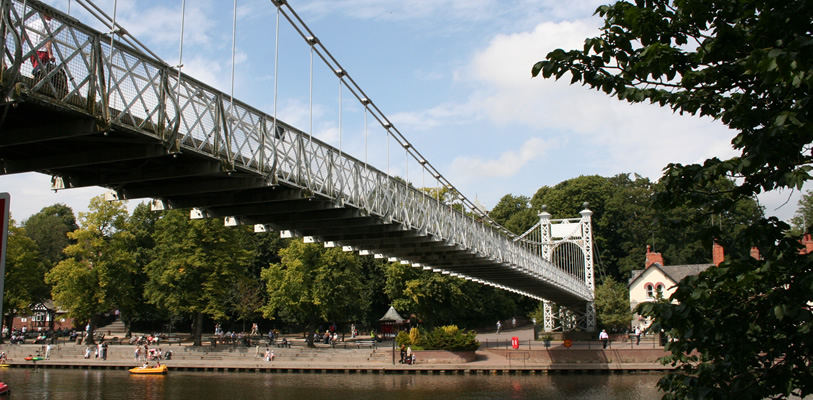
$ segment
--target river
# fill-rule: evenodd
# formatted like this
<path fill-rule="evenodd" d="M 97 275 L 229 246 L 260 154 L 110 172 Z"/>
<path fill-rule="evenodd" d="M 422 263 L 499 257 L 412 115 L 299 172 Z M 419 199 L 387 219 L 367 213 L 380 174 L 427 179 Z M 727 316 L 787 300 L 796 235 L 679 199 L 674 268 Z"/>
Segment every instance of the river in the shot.
<path fill-rule="evenodd" d="M 379 400 L 412 399 L 416 400 L 491 399 L 561 399 L 617 400 L 656 399 L 661 397 L 654 385 L 662 375 L 651 373 L 633 373 L 598 375 L 579 374 L 559 375 L 466 375 L 462 376 L 440 375 L 293 374 L 171 372 L 165 376 L 131 376 L 127 371 L 109 370 L 1 369 L 0 379 L 11 386 L 11 398 L 28 400 L 49 399 L 69 400 L 76 399 L 136 399 L 143 400 L 166 399 L 225 399 L 229 400 L 252 399 L 300 399 Z"/>

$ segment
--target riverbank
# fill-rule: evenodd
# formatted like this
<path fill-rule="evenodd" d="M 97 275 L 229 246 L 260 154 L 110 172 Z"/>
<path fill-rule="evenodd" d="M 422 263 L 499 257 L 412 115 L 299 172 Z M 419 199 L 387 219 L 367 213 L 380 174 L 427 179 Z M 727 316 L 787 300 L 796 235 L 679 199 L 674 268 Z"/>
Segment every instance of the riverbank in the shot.
<path fill-rule="evenodd" d="M 270 373 L 359 374 L 472 374 L 476 375 L 578 373 L 595 374 L 669 370 L 672 366 L 663 366 L 657 360 L 666 353 L 652 342 L 643 342 L 639 345 L 618 342 L 605 350 L 596 343 L 573 342 L 569 348 L 562 342 L 553 342 L 549 348 L 541 342 L 532 340 L 532 331 L 518 329 L 500 334 L 485 334 L 477 336 L 482 345 L 480 350 L 464 357 L 452 354 L 446 357 L 440 352 L 415 352 L 417 362 L 413 365 L 399 363 L 400 354 L 393 351 L 392 342 L 369 343 L 342 342 L 336 346 L 318 345 L 312 349 L 296 341 L 291 347 L 241 346 L 192 346 L 188 344 L 160 345 L 162 353 L 172 352 L 172 359 L 160 361 L 173 371 Z M 42 345 L 1 345 L 0 350 L 7 353 L 9 368 L 96 369 L 126 370 L 144 363 L 135 359 L 135 345 L 109 345 L 107 359 L 84 358 L 86 346 L 62 343 L 53 348 L 48 360 L 26 361 L 25 356 L 44 355 L 45 350 Z M 264 361 L 265 350 L 274 351 L 274 361 Z M 511 345 L 512 337 L 517 337 L 520 344 L 516 350 Z"/>

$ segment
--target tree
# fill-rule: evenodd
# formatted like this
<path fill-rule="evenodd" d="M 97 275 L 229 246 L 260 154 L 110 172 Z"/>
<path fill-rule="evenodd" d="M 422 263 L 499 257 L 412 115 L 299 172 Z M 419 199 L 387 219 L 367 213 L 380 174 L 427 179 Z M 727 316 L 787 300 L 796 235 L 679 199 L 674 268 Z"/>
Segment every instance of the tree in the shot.
<path fill-rule="evenodd" d="M 136 271 L 135 256 L 129 252 L 128 242 L 134 238 L 127 230 L 127 210 L 122 202 L 106 202 L 101 195 L 91 199 L 88 212 L 79 214 L 80 228 L 67 235 L 75 242 L 65 248 L 66 259 L 62 260 L 45 276 L 46 282 L 52 285 L 52 295 L 55 303 L 68 311 L 68 315 L 79 321 L 89 321 L 91 328 L 88 337 L 88 342 L 93 343 L 93 331 L 97 315 L 117 307 L 126 308 L 136 295 L 132 282 L 132 276 Z"/>
<path fill-rule="evenodd" d="M 232 311 L 238 320 L 243 321 L 243 327 L 242 331 L 246 332 L 245 325 L 250 319 L 260 314 L 260 308 L 264 305 L 265 301 L 263 294 L 265 288 L 262 282 L 253 277 L 243 275 L 237 278 L 232 285 L 228 298 L 228 303 Z"/>
<path fill-rule="evenodd" d="M 708 2 L 675 0 L 638 0 L 600 7 L 596 12 L 606 20 L 600 37 L 586 39 L 582 50 L 555 50 L 532 68 L 531 75 L 558 78 L 570 73 L 572 80 L 633 103 L 648 101 L 672 108 L 677 113 L 713 117 L 737 133 L 731 143 L 741 154 L 726 160 L 710 158 L 701 165 L 668 164 L 653 201 L 660 210 L 683 206 L 707 211 L 704 217 L 733 210 L 738 200 L 777 188 L 799 188 L 810 179 L 813 135 L 810 100 L 813 83 L 813 43 L 810 38 L 813 3 L 808 1 L 761 0 Z M 786 235 L 789 226 L 775 218 L 758 218 L 739 235 L 725 239 L 719 226 L 709 226 L 699 232 L 707 246 L 716 239 L 726 248 L 760 247 L 763 259 L 755 260 L 739 251 L 727 252 L 729 258 L 723 265 L 682 281 L 669 302 L 640 304 L 638 313 L 655 318 L 653 327 L 665 329 L 675 340 L 666 345 L 671 354 L 666 360 L 679 368 L 658 383 L 670 398 L 760 398 L 810 395 L 813 391 L 811 288 L 813 284 L 813 269 L 810 257 L 798 255 L 799 243 Z M 738 180 L 725 192 L 707 190 L 720 176 Z"/>
<path fill-rule="evenodd" d="M 432 326 L 438 326 L 443 323 L 449 323 L 455 321 L 471 301 L 464 295 L 463 286 L 464 280 L 411 267 L 411 266 L 398 263 L 390 263 L 385 272 L 387 278 L 385 290 L 393 305 L 399 312 L 413 314 L 419 322 Z"/>
<path fill-rule="evenodd" d="M 538 213 L 531 208 L 530 203 L 530 199 L 526 196 L 514 196 L 509 194 L 502 197 L 500 200 L 488 214 L 493 220 L 512 232 L 519 235 L 525 232 L 539 222 Z"/>
<path fill-rule="evenodd" d="M 797 204 L 798 208 L 791 220 L 793 228 L 790 232 L 789 236 L 798 238 L 809 231 L 808 227 L 813 225 L 813 191 L 808 190 L 800 199 Z"/>
<path fill-rule="evenodd" d="M 36 242 L 49 268 L 55 265 L 60 261 L 65 258 L 63 251 L 71 242 L 67 234 L 79 228 L 78 227 L 73 211 L 70 207 L 64 204 L 59 203 L 44 208 L 39 212 L 31 216 L 24 222 L 25 234 Z"/>
<path fill-rule="evenodd" d="M 136 265 L 132 278 L 132 282 L 134 294 L 131 300 L 121 312 L 120 318 L 124 323 L 129 337 L 134 324 L 153 322 L 157 320 L 163 320 L 168 317 L 165 310 L 149 302 L 143 295 L 145 286 L 149 278 L 145 271 L 147 265 L 152 261 L 155 244 L 154 238 L 155 226 L 162 214 L 151 210 L 147 203 L 142 202 L 135 207 L 128 220 L 128 230 L 134 237 L 129 243 L 128 251 L 135 255 Z"/>
<path fill-rule="evenodd" d="M 190 220 L 187 213 L 182 210 L 172 210 L 165 213 L 155 224 L 155 246 L 152 260 L 145 268 L 148 279 L 144 291 L 147 301 L 168 311 L 172 314 L 190 314 L 194 321 L 193 331 L 194 345 L 200 346 L 204 315 L 214 318 L 225 318 L 227 314 L 228 295 L 234 282 L 241 277 L 251 260 L 251 253 L 242 247 L 238 239 L 237 229 L 247 229 L 243 227 L 232 228 L 224 226 L 222 220 L 213 219 L 197 220 Z"/>
<path fill-rule="evenodd" d="M 598 323 L 612 331 L 621 331 L 629 327 L 632 319 L 632 313 L 630 308 L 629 295 L 629 291 L 625 285 L 616 281 L 612 278 L 608 277 L 600 284 L 596 286 L 595 293 L 595 301 Z"/>
<path fill-rule="evenodd" d="M 4 324 L 11 331 L 13 320 L 16 314 L 29 312 L 32 305 L 45 300 L 49 297 L 49 288 L 44 279 L 47 269 L 35 241 L 26 236 L 23 228 L 16 227 L 14 220 L 10 220 L 7 242 L 7 248 L 4 283 L 3 310 L 5 314 Z"/>
<path fill-rule="evenodd" d="M 269 319 L 278 314 L 286 321 L 305 324 L 308 344 L 312 345 L 312 332 L 321 322 L 358 320 L 363 309 L 362 299 L 359 293 L 363 285 L 361 281 L 361 265 L 355 253 L 344 252 L 338 247 L 328 248 L 315 244 L 307 244 L 297 240 L 292 240 L 288 247 L 280 251 L 281 261 L 263 269 L 261 275 L 267 287 L 267 303 L 262 309 L 263 315 Z"/>

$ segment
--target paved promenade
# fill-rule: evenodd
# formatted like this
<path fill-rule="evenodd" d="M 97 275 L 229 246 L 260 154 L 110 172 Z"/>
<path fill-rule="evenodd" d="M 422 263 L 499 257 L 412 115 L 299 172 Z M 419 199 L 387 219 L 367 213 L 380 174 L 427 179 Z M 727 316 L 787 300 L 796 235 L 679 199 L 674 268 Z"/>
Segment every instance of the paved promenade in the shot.
<path fill-rule="evenodd" d="M 615 371 L 660 371 L 668 369 L 656 361 L 664 354 L 662 348 L 647 340 L 636 346 L 627 342 L 615 342 L 607 349 L 602 349 L 598 342 L 574 342 L 570 348 L 563 347 L 563 342 L 554 341 L 548 349 L 541 341 L 532 341 L 533 331 L 529 328 L 506 331 L 500 334 L 492 333 L 477 335 L 482 344 L 471 362 L 453 354 L 447 356 L 436 352 L 416 352 L 416 365 L 405 365 L 393 360 L 392 341 L 386 341 L 372 345 L 367 341 L 348 341 L 332 346 L 319 344 L 314 348 L 305 347 L 302 339 L 295 339 L 291 348 L 268 347 L 276 355 L 271 363 L 264 360 L 266 346 L 192 346 L 187 344 L 161 345 L 161 349 L 165 354 L 172 350 L 172 359 L 160 361 L 174 371 L 250 372 L 279 373 L 393 373 L 416 374 L 491 374 L 576 372 L 597 373 Z M 107 360 L 83 357 L 87 346 L 63 343 L 53 348 L 49 359 L 35 362 L 23 360 L 28 355 L 45 355 L 42 345 L 2 345 L 2 351 L 8 353 L 10 368 L 128 369 L 143 363 L 134 359 L 134 345 L 110 345 Z M 511 344 L 511 337 L 519 338 L 519 349 L 514 349 Z"/>

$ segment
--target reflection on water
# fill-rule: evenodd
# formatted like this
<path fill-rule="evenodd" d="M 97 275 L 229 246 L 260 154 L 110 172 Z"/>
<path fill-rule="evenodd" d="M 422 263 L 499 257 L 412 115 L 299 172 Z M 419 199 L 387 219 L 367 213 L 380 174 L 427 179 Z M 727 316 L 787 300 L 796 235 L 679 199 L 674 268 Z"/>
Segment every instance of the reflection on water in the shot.
<path fill-rule="evenodd" d="M 10 385 L 14 399 L 138 399 L 142 400 L 163 399 L 320 399 L 330 398 L 342 400 L 439 399 L 588 399 L 592 400 L 615 399 L 653 399 L 661 397 L 655 386 L 660 374 L 585 375 L 546 375 L 524 376 L 498 375 L 491 376 L 473 375 L 458 376 L 436 375 L 303 374 L 208 373 L 172 372 L 165 376 L 132 376 L 126 371 L 112 371 L 7 369 L 0 371 L 0 379 Z"/>

